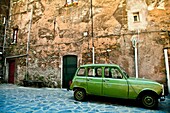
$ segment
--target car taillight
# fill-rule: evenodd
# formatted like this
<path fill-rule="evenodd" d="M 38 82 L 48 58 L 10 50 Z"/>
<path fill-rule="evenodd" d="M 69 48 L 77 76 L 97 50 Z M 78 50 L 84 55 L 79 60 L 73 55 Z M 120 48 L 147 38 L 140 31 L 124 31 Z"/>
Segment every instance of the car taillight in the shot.
<path fill-rule="evenodd" d="M 69 81 L 69 87 L 72 83 L 72 80 Z"/>

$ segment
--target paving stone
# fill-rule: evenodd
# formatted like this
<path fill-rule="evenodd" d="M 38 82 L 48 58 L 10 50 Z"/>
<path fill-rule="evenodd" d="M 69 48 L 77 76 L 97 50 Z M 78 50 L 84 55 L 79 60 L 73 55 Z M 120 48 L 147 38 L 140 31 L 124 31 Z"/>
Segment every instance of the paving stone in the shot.
<path fill-rule="evenodd" d="M 0 113 L 67 113 L 71 112 L 88 113 L 125 113 L 123 112 L 130 113 L 170 113 L 170 96 L 167 96 L 165 101 L 159 103 L 159 106 L 157 110 L 153 110 L 142 108 L 138 106 L 116 102 L 112 102 L 112 100 L 108 100 L 88 99 L 84 102 L 81 102 L 74 100 L 73 93 L 73 91 L 67 91 L 66 89 L 52 88 L 34 88 L 24 87 L 8 84 L 0 84 Z"/>

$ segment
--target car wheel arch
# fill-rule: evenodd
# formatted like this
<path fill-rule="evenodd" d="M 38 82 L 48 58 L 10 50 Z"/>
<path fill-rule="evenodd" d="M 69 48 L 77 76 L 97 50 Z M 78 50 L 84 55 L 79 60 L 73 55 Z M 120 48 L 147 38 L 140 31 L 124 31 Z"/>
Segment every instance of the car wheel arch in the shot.
<path fill-rule="evenodd" d="M 137 98 L 137 99 L 141 99 L 142 96 L 146 94 L 152 94 L 158 98 L 158 95 L 155 91 L 151 90 L 144 90 L 140 92 Z"/>
<path fill-rule="evenodd" d="M 78 89 L 80 90 L 84 90 L 85 92 L 87 91 L 83 88 L 79 87 L 74 87 L 73 90 L 74 91 Z"/>

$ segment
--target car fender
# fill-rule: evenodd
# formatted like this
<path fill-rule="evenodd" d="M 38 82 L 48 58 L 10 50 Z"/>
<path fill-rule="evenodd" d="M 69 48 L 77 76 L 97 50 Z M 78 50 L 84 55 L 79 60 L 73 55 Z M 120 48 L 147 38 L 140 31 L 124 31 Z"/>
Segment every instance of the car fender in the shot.
<path fill-rule="evenodd" d="M 154 90 L 150 88 L 145 88 L 143 89 L 139 92 L 139 93 L 137 97 L 137 99 L 141 99 L 140 98 L 142 95 L 147 93 L 155 95 L 157 97 L 160 95 Z"/>

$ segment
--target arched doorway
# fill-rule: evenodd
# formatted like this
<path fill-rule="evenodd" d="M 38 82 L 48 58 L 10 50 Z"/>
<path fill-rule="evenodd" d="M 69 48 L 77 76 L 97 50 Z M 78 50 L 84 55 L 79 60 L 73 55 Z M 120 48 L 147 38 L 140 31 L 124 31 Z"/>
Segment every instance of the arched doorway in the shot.
<path fill-rule="evenodd" d="M 69 84 L 69 81 L 73 79 L 75 73 L 77 68 L 77 56 L 75 55 L 67 55 L 63 57 L 63 75 L 62 84 L 62 88 L 68 88 Z"/>

